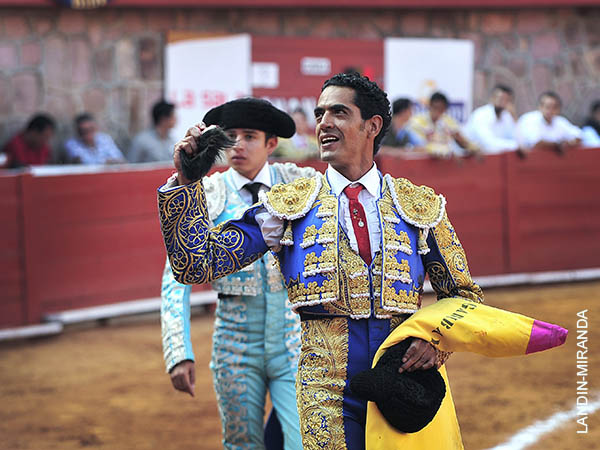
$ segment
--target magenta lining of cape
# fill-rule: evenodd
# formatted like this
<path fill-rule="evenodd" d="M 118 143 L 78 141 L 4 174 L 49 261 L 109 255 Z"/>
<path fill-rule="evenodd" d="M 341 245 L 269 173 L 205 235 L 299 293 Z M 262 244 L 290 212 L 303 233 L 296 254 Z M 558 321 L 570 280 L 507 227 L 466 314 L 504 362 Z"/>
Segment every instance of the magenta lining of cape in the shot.
<path fill-rule="evenodd" d="M 529 341 L 526 352 L 528 354 L 537 352 L 562 345 L 565 341 L 569 331 L 557 325 L 544 322 L 538 320 L 534 320 Z"/>

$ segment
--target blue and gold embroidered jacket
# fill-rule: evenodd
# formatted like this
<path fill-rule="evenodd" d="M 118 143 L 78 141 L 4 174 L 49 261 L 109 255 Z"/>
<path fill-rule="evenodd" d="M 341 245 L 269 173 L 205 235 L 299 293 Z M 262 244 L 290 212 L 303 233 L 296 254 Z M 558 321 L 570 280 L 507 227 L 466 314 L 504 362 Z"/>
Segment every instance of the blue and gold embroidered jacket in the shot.
<path fill-rule="evenodd" d="M 161 294 L 163 299 L 161 306 L 161 314 L 163 349 L 167 372 L 183 360 L 195 360 L 190 337 L 190 304 L 191 286 L 184 286 L 176 282 L 169 264 L 166 264 L 163 274 Z M 239 272 L 222 277 L 213 282 L 213 289 L 222 295 L 235 296 L 244 296 L 249 305 L 256 301 L 253 297 L 269 293 L 281 293 L 281 303 L 277 308 L 284 308 L 288 298 L 285 292 L 281 292 L 284 288 L 282 277 L 272 255 L 268 253 L 262 259 L 245 267 Z M 232 178 L 232 168 L 224 172 L 217 172 L 202 180 L 202 185 L 206 195 L 209 224 L 219 224 L 240 217 L 248 207 L 236 188 Z M 275 183 L 285 183 L 302 176 L 313 176 L 316 172 L 311 168 L 302 168 L 290 163 L 276 163 L 268 165 L 272 179 Z M 286 345 L 289 349 L 291 355 L 295 355 L 297 344 L 297 318 L 294 313 L 289 318 L 286 313 L 285 330 Z"/>
<path fill-rule="evenodd" d="M 204 283 L 234 272 L 254 261 L 268 250 L 255 216 L 264 207 L 273 215 L 285 221 L 285 231 L 276 255 L 293 308 L 304 314 L 349 316 L 356 319 L 374 316 L 384 318 L 416 311 L 420 305 L 420 296 L 426 271 L 439 297 L 458 296 L 481 302 L 483 296 L 479 287 L 472 281 L 464 252 L 456 234 L 445 213 L 445 199 L 426 186 L 414 186 L 408 179 L 383 177 L 381 198 L 377 201 L 382 238 L 381 247 L 369 267 L 350 247 L 349 241 L 338 223 L 339 199 L 332 193 L 325 176 L 319 174 L 312 178 L 301 178 L 288 184 L 274 186 L 268 193 L 261 195 L 261 203 L 247 210 L 241 219 L 227 222 L 215 228 L 209 228 L 203 190 L 199 183 L 166 192 L 159 191 L 159 208 L 164 238 L 175 277 L 183 283 Z"/>

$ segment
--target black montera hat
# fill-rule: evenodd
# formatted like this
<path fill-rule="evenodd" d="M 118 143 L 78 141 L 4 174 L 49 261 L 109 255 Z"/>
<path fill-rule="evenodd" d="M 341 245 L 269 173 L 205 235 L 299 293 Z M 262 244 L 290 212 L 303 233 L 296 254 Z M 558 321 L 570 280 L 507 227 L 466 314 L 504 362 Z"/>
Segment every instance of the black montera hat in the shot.
<path fill-rule="evenodd" d="M 224 129 L 235 128 L 246 128 L 259 130 L 285 138 L 289 138 L 293 136 L 295 132 L 295 124 L 292 118 L 286 113 L 273 106 L 271 103 L 266 100 L 248 97 L 230 101 L 208 111 L 204 117 L 203 122 L 207 125 L 217 125 Z"/>
<path fill-rule="evenodd" d="M 407 339 L 387 349 L 374 368 L 361 372 L 351 379 L 350 388 L 355 395 L 366 400 L 374 401 L 382 414 L 391 426 L 404 433 L 411 433 L 419 431 L 432 421 L 438 410 L 446 393 L 445 382 L 436 368 L 398 373 L 398 369 L 402 366 L 402 359 L 412 340 Z"/>

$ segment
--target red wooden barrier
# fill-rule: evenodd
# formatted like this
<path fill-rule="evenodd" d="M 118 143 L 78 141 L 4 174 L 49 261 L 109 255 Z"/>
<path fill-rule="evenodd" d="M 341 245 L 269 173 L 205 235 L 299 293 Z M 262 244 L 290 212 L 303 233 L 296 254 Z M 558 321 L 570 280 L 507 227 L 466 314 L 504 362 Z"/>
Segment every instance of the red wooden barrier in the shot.
<path fill-rule="evenodd" d="M 525 160 L 521 160 L 512 154 L 506 156 L 508 166 L 506 184 L 508 191 L 508 248 L 510 272 L 539 271 L 600 267 L 600 152 L 595 148 L 570 152 L 563 156 L 548 152 L 535 153 Z"/>
<path fill-rule="evenodd" d="M 157 220 L 156 187 L 164 182 L 171 170 L 154 170 L 56 176 L 41 176 L 23 175 L 23 199 L 25 243 L 24 251 L 26 264 L 28 292 L 28 322 L 37 322 L 43 313 L 156 296 L 160 288 L 160 275 L 164 262 L 164 249 Z"/>
<path fill-rule="evenodd" d="M 35 176 L 29 173 L 0 175 L 0 188 L 3 194 L 0 201 L 2 248 L 0 255 L 0 327 L 39 322 L 43 314 L 62 310 L 158 296 L 165 255 L 157 218 L 156 189 L 170 173 L 171 169 L 133 170 L 124 166 L 123 171 L 71 175 Z M 541 152 L 522 160 L 514 154 L 455 161 L 409 160 L 386 156 L 379 158 L 378 165 L 382 171 L 433 187 L 447 198 L 449 215 L 467 252 L 472 274 L 482 275 L 600 267 L 600 150 L 577 150 L 562 156 Z M 323 171 L 325 164 L 315 161 L 309 163 Z"/>
<path fill-rule="evenodd" d="M 0 326 L 14 326 L 22 324 L 26 321 L 26 305 L 24 301 L 26 295 L 22 248 L 23 241 L 21 200 L 20 189 L 20 177 L 7 175 L 0 177 L 0 218 L 0 246 L 1 250 L 0 256 Z"/>

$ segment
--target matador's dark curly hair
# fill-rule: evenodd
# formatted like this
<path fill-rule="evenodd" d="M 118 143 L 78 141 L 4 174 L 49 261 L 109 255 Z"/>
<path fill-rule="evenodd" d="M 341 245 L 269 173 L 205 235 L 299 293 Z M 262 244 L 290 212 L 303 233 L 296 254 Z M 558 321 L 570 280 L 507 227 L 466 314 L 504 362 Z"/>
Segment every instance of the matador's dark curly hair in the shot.
<path fill-rule="evenodd" d="M 380 115 L 383 120 L 383 125 L 381 130 L 374 140 L 374 155 L 379 149 L 380 143 L 389 128 L 391 121 L 391 112 L 390 103 L 385 92 L 374 82 L 356 72 L 349 73 L 340 73 L 335 75 L 323 83 L 322 91 L 329 86 L 335 86 L 352 88 L 355 92 L 354 102 L 361 112 L 361 116 L 363 120 L 367 120 L 376 115 Z"/>

